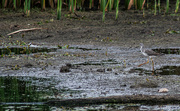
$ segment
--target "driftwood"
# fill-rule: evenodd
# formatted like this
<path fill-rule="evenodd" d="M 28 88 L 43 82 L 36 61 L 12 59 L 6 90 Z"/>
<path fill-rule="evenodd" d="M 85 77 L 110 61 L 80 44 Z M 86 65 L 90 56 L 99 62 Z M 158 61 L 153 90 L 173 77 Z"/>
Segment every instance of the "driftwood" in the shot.
<path fill-rule="evenodd" d="M 31 28 L 29 29 L 22 29 L 12 32 L 6 35 L 11 35 L 17 33 L 26 31 L 39 30 L 43 28 Z"/>
<path fill-rule="evenodd" d="M 179 104 L 180 102 L 180 95 L 129 95 L 125 96 L 117 96 L 105 97 L 91 98 L 75 99 L 59 100 L 51 100 L 45 103 L 45 104 L 55 106 L 61 106 L 70 107 L 81 106 L 97 104 L 101 104 L 116 103 L 126 104 L 127 103 L 144 104 L 154 105 L 167 104 Z"/>

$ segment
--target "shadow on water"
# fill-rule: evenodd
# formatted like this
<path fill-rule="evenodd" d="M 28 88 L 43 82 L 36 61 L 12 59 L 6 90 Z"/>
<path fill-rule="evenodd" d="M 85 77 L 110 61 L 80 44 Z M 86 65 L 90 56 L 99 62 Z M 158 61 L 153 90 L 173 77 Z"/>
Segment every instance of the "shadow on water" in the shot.
<path fill-rule="evenodd" d="M 108 59 L 108 60 L 94 61 L 89 61 L 81 63 L 75 64 L 73 65 L 100 65 L 113 64 L 122 64 L 122 63 L 117 61 L 114 59 Z"/>
<path fill-rule="evenodd" d="M 161 75 L 180 75 L 180 66 L 164 66 L 161 68 L 156 70 L 157 73 Z"/>
<path fill-rule="evenodd" d="M 180 55 L 180 48 L 163 48 L 165 49 L 161 48 L 157 48 L 159 49 L 152 49 L 153 51 L 164 54 L 175 54 Z"/>
<path fill-rule="evenodd" d="M 30 47 L 26 46 L 28 47 L 4 47 L 0 48 L 0 55 L 6 54 L 4 55 L 18 54 L 28 54 L 42 52 L 48 52 L 46 53 L 50 52 L 54 52 L 58 49 L 56 48 L 52 48 L 48 47 L 50 48 L 46 47 Z"/>
<path fill-rule="evenodd" d="M 23 46 L 13 46 L 9 47 L 0 47 L 0 55 L 6 54 L 4 55 L 19 54 L 28 54 L 42 52 L 48 52 L 46 53 L 50 52 L 54 52 L 57 51 L 58 47 L 60 48 L 58 49 L 64 49 L 64 48 L 77 50 L 78 49 L 85 51 L 97 50 L 101 50 L 99 49 L 84 48 L 78 47 L 70 47 L 68 46 L 64 47 L 60 46 L 56 47 L 47 47 L 43 46 L 45 47 L 39 46 L 33 47 L 27 46 L 21 47 Z"/>
<path fill-rule="evenodd" d="M 85 51 L 97 50 L 101 50 L 102 49 L 94 48 L 96 49 L 91 48 L 87 48 L 75 47 L 69 47 L 69 49 L 79 49 Z"/>
<path fill-rule="evenodd" d="M 159 69 L 156 69 L 154 72 L 150 70 L 146 70 L 141 68 L 132 69 L 128 72 L 131 73 L 139 73 L 140 75 L 143 74 L 151 74 L 166 75 L 180 75 L 180 66 L 164 66 Z"/>

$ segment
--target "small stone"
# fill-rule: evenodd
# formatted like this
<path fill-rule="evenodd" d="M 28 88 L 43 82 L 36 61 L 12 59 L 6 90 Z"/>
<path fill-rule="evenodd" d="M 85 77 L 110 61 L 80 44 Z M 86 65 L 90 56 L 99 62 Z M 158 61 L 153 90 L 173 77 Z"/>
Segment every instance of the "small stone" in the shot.
<path fill-rule="evenodd" d="M 112 68 L 107 68 L 107 71 L 112 71 Z"/>
<path fill-rule="evenodd" d="M 118 75 L 118 73 L 116 72 L 113 74 Z"/>
<path fill-rule="evenodd" d="M 169 90 L 166 88 L 162 88 L 157 91 L 160 93 L 167 93 Z"/>
<path fill-rule="evenodd" d="M 70 72 L 70 67 L 66 66 L 62 66 L 60 69 L 60 72 L 64 73 L 69 72 Z"/>
<path fill-rule="evenodd" d="M 28 63 L 23 66 L 29 68 L 30 68 L 34 65 L 30 64 L 32 63 Z"/>
<path fill-rule="evenodd" d="M 97 72 L 105 72 L 105 69 L 97 69 Z"/>
<path fill-rule="evenodd" d="M 124 84 L 119 86 L 123 87 L 126 87 L 128 85 Z"/>

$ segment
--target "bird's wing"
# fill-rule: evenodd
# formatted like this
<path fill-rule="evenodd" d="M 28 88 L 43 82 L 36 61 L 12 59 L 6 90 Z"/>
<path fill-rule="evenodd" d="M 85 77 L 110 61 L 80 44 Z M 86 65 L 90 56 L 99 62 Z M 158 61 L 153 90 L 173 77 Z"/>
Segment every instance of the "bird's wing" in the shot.
<path fill-rule="evenodd" d="M 145 50 L 145 54 L 146 53 L 150 56 L 157 56 L 161 54 L 156 52 L 155 52 L 152 50 Z"/>

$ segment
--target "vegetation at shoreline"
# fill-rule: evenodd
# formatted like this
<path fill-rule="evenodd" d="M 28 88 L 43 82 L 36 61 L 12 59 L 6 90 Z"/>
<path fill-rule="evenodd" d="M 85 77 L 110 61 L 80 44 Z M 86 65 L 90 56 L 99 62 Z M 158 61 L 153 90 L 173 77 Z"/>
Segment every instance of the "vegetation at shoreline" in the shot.
<path fill-rule="evenodd" d="M 157 15 L 157 11 L 158 13 L 162 13 L 161 12 L 165 14 L 169 12 L 169 4 L 170 2 L 174 2 L 175 7 L 173 7 L 174 13 L 177 13 L 179 8 L 179 0 L 171 0 L 173 1 L 165 0 L 121 0 L 123 1 L 117 0 L 2 0 L 0 3 L 0 8 L 9 8 L 15 10 L 20 9 L 24 9 L 24 13 L 26 16 L 30 16 L 30 10 L 35 7 L 41 8 L 43 11 L 47 10 L 47 8 L 57 9 L 57 19 L 60 20 L 62 13 L 62 9 L 67 10 L 72 14 L 75 14 L 76 16 L 80 16 L 75 13 L 76 11 L 91 10 L 99 10 L 103 12 L 102 15 L 102 21 L 106 20 L 105 19 L 105 15 L 107 11 L 109 12 L 113 10 L 115 10 L 115 19 L 119 18 L 118 17 L 119 11 L 119 7 L 123 7 L 127 10 L 132 9 L 139 10 L 143 10 L 143 16 L 144 14 L 144 9 L 150 9 L 153 11 L 154 15 Z M 161 4 L 162 2 L 166 4 L 167 5 L 163 6 Z M 158 8 L 158 12 L 157 10 Z"/>

